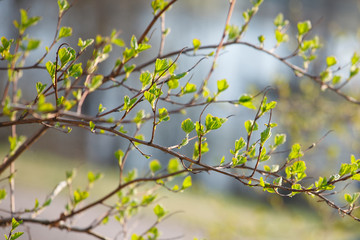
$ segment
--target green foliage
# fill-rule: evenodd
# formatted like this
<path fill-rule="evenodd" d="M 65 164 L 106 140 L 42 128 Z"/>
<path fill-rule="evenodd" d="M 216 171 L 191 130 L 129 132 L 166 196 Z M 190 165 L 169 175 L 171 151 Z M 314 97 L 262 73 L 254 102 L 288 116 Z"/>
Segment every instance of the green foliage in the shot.
<path fill-rule="evenodd" d="M 192 186 L 192 174 L 210 173 L 214 172 L 232 178 L 249 187 L 257 187 L 269 193 L 290 197 L 303 193 L 317 198 L 344 214 L 355 218 L 356 202 L 360 196 L 358 192 L 344 194 L 346 206 L 327 198 L 335 193 L 335 186 L 360 180 L 360 160 L 351 155 L 350 163 L 341 162 L 340 168 L 331 175 L 314 172 L 312 164 L 305 155 L 316 143 L 303 150 L 300 144 L 291 142 L 291 148 L 276 149 L 286 143 L 286 135 L 277 133 L 275 118 L 282 130 L 288 131 L 305 121 L 314 130 L 323 130 L 318 126 L 319 118 L 309 122 L 305 116 L 291 116 L 292 112 L 307 109 L 307 105 L 323 104 L 320 94 L 301 81 L 295 88 L 309 93 L 309 99 L 300 102 L 291 88 L 273 91 L 269 88 L 251 94 L 244 94 L 228 100 L 218 100 L 218 96 L 230 88 L 230 81 L 221 78 L 215 84 L 212 74 L 224 47 L 243 45 L 271 56 L 287 66 L 298 76 L 305 76 L 320 85 L 321 90 L 329 89 L 350 102 L 358 104 L 357 100 L 341 89 L 360 72 L 360 55 L 354 52 L 348 65 L 338 62 L 338 56 L 329 56 L 321 60 L 319 73 L 310 65 L 317 57 L 317 52 L 322 46 L 318 36 L 308 34 L 313 30 L 311 21 L 302 21 L 296 24 L 295 34 L 288 21 L 280 12 L 274 19 L 275 46 L 269 50 L 265 44 L 265 36 L 259 33 L 255 44 L 241 39 L 264 0 L 252 0 L 249 8 L 242 12 L 243 22 L 240 26 L 230 24 L 230 10 L 222 36 L 221 43 L 217 45 L 205 45 L 197 38 L 192 39 L 192 48 L 165 52 L 163 48 L 169 30 L 164 27 L 166 9 L 176 1 L 151 0 L 153 19 L 138 38 L 133 34 L 127 45 L 119 36 L 121 30 L 114 30 L 107 36 L 98 35 L 91 39 L 77 39 L 78 48 L 70 45 L 71 41 L 61 44 L 62 39 L 73 36 L 72 27 L 62 26 L 61 21 L 64 15 L 71 6 L 66 0 L 58 0 L 59 13 L 58 24 L 53 40 L 42 56 L 33 63 L 27 63 L 28 56 L 41 47 L 41 40 L 33 38 L 26 32 L 28 28 L 37 24 L 41 17 L 29 17 L 26 10 L 20 9 L 20 19 L 13 22 L 19 33 L 16 39 L 1 37 L 0 58 L 5 64 L 0 70 L 7 72 L 1 104 L 1 127 L 11 127 L 9 154 L 5 157 L 0 169 L 5 170 L 46 131 L 55 129 L 68 134 L 72 128 L 84 129 L 92 134 L 105 134 L 121 140 L 121 148 L 114 152 L 117 163 L 118 180 L 111 191 L 102 196 L 89 197 L 94 184 L 102 178 L 102 173 L 87 171 L 85 187 L 74 186 L 75 170 L 66 172 L 66 179 L 58 184 L 41 204 L 37 198 L 33 208 L 25 210 L 33 220 L 46 208 L 50 207 L 55 197 L 66 187 L 68 200 L 65 209 L 52 221 L 43 220 L 43 224 L 56 228 L 79 229 L 74 220 L 76 216 L 98 205 L 105 205 L 107 210 L 89 226 L 85 226 L 85 233 L 96 234 L 94 228 L 113 220 L 123 229 L 128 229 L 126 225 L 144 207 L 151 207 L 157 220 L 139 235 L 130 232 L 131 239 L 159 240 L 160 232 L 156 225 L 170 215 L 157 201 L 157 186 L 173 192 L 180 192 Z M 246 132 L 238 128 L 242 123 L 237 121 L 231 130 L 236 135 L 233 146 L 227 146 L 217 136 L 227 134 L 222 126 L 232 116 L 237 119 L 238 113 L 225 114 L 232 106 L 240 106 L 241 111 L 245 108 L 253 115 L 244 124 Z M 184 79 L 187 75 L 196 76 L 193 71 L 202 59 L 196 60 L 190 68 L 183 70 L 182 58 L 193 50 L 191 61 L 201 56 L 196 54 L 199 49 L 212 51 L 203 55 L 212 61 L 211 70 L 205 79 L 200 77 Z M 41 74 L 32 90 L 35 95 L 23 97 L 21 93 L 22 77 L 30 70 L 48 72 L 50 79 L 41 79 Z M 161 18 L 161 46 L 159 51 L 149 51 L 146 56 L 142 53 L 158 44 L 151 38 L 154 25 Z M 167 127 L 170 134 L 184 138 L 175 143 L 161 144 L 158 128 Z M 21 224 L 11 217 L 0 218 L 0 225 L 12 224 L 12 229 L 5 239 L 15 239 L 21 236 L 21 232 L 12 232 Z M 109 93 L 110 88 L 118 96 L 104 105 L 97 99 L 98 93 Z M 22 130 L 18 125 L 29 126 L 38 125 L 40 130 L 27 138 L 21 134 Z M 115 56 L 117 46 L 121 49 L 109 72 L 105 72 L 100 63 Z M 164 122 L 175 122 L 191 108 L 191 114 L 176 128 Z M 95 111 L 84 111 L 84 105 L 91 107 L 87 99 L 92 95 L 97 102 Z M 289 41 L 290 53 L 277 52 L 277 48 Z M 349 122 L 357 119 L 356 111 L 352 111 L 351 120 L 346 119 L 339 124 L 344 129 Z M 136 161 L 146 161 L 147 170 L 141 169 L 137 163 L 130 168 L 129 163 Z M 157 160 L 152 154 L 164 153 L 167 159 Z M 6 198 L 8 191 L 0 188 L 0 201 Z M 281 106 L 285 94 L 289 103 L 285 111 Z M 11 175 L 3 177 L 13 182 L 16 174 L 12 169 Z M 288 112 L 290 117 L 283 120 L 276 116 Z M 347 110 L 340 107 L 335 117 L 342 115 Z M 231 152 L 229 156 L 216 152 L 220 149 Z M 306 143 L 302 141 L 290 134 L 291 141 Z M 22 217 L 24 213 L 19 211 L 11 215 Z M 269 101 L 268 96 L 272 93 L 276 101 Z M 349 67 L 347 77 L 341 70 Z M 235 1 L 230 1 L 230 8 L 234 7 Z M 323 108 L 331 111 L 334 106 Z M 292 127 L 285 130 L 286 123 Z M 27 131 L 38 129 L 30 127 Z M 309 180 L 314 182 L 308 187 Z M 222 118 L 214 115 L 228 116 Z M 89 56 L 83 53 L 88 50 Z"/>
<path fill-rule="evenodd" d="M 58 40 L 65 37 L 70 37 L 72 34 L 72 28 L 70 27 L 61 27 L 59 32 L 58 39 Z"/>
<path fill-rule="evenodd" d="M 288 156 L 288 160 L 298 159 L 299 158 L 303 156 L 304 155 L 299 144 L 294 144 L 294 146 L 293 144 L 290 152 Z"/>
<path fill-rule="evenodd" d="M 160 170 L 161 170 L 162 167 L 159 161 L 160 160 L 155 160 L 157 159 L 153 160 L 152 160 L 149 165 L 151 172 L 154 173 Z"/>
<path fill-rule="evenodd" d="M 11 229 L 9 235 L 4 235 L 6 240 L 14 240 L 18 238 L 22 235 L 23 235 L 24 232 L 14 232 L 17 227 L 24 222 L 22 220 L 18 221 L 14 218 L 12 218 L 11 227 Z"/>
<path fill-rule="evenodd" d="M 196 53 L 196 52 L 199 48 L 201 45 L 201 43 L 199 39 L 194 38 L 192 42 L 193 43 L 194 53 Z"/>
<path fill-rule="evenodd" d="M 250 96 L 246 94 L 245 94 L 241 96 L 238 102 L 240 104 L 248 108 L 252 109 L 256 109 L 256 107 L 254 105 L 252 99 L 253 101 L 253 97 Z"/>
<path fill-rule="evenodd" d="M 27 28 L 28 28 L 37 24 L 41 19 L 42 18 L 38 16 L 32 17 L 29 18 L 27 11 L 23 9 L 20 9 L 20 13 L 21 17 L 20 19 L 20 23 L 16 20 L 14 20 L 14 26 L 19 30 L 19 34 L 22 35 L 23 35 Z"/>

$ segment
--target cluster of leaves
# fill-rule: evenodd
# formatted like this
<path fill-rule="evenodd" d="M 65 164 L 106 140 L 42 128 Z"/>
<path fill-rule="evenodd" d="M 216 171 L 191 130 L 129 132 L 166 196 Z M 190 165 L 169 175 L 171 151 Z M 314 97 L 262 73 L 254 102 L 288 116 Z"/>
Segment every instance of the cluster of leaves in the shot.
<path fill-rule="evenodd" d="M 268 51 L 265 47 L 265 36 L 259 35 L 260 46 L 241 40 L 251 20 L 257 13 L 263 0 L 252 1 L 252 7 L 243 12 L 244 23 L 240 27 L 228 24 L 236 1 L 230 1 L 230 7 L 221 42 L 217 45 L 202 46 L 199 39 L 194 39 L 192 48 L 182 49 L 162 57 L 162 48 L 152 60 L 137 66 L 131 62 L 151 47 L 151 40 L 147 37 L 154 24 L 176 1 L 155 0 L 150 3 L 153 11 L 153 19 L 140 37 L 133 35 L 128 45 L 118 36 L 119 32 L 115 30 L 108 36 L 97 36 L 93 39 L 78 39 L 78 47 L 59 42 L 72 35 L 72 27 L 58 27 L 51 45 L 45 48 L 45 54 L 32 65 L 24 65 L 30 51 L 40 48 L 42 42 L 25 35 L 26 30 L 38 22 L 41 17 L 29 17 L 26 10 L 20 10 L 22 20 L 14 22 L 19 37 L 15 40 L 2 37 L 0 49 L 1 59 L 7 66 L 0 69 L 8 71 L 8 79 L 1 102 L 2 109 L 0 127 L 11 127 L 13 131 L 9 137 L 10 149 L 0 167 L 1 174 L 10 168 L 10 188 L 13 188 L 15 160 L 47 131 L 54 129 L 69 133 L 73 127 L 96 134 L 106 134 L 127 140 L 129 146 L 115 151 L 119 172 L 119 181 L 113 190 L 93 201 L 89 201 L 90 191 L 103 174 L 88 172 L 86 187 L 73 187 L 74 171 L 66 172 L 66 179 L 58 184 L 42 205 L 37 199 L 33 208 L 23 212 L 11 209 L 11 217 L 0 219 L 0 226 L 14 221 L 12 215 L 25 223 L 30 222 L 89 234 L 100 239 L 105 238 L 95 232 L 96 228 L 112 219 L 122 226 L 124 238 L 128 237 L 125 230 L 128 219 L 137 214 L 140 208 L 153 206 L 156 221 L 142 234 L 132 233 L 131 240 L 159 239 L 160 232 L 156 225 L 170 215 L 163 206 L 154 202 L 157 198 L 156 188 L 150 188 L 146 193 L 135 191 L 148 182 L 154 183 L 152 187 L 162 187 L 174 192 L 180 192 L 192 186 L 192 174 L 204 172 L 215 172 L 235 179 L 246 186 L 263 188 L 267 192 L 289 197 L 302 193 L 317 197 L 343 214 L 359 220 L 353 213 L 359 193 L 346 193 L 344 197 L 347 204 L 344 208 L 330 201 L 327 196 L 334 193 L 336 183 L 360 180 L 360 160 L 352 156 L 351 163 L 343 163 L 339 171 L 329 177 L 317 176 L 318 181 L 308 184 L 305 152 L 309 149 L 302 149 L 301 144 L 295 143 L 277 163 L 270 166 L 274 154 L 286 141 L 286 134 L 272 134 L 277 126 L 271 119 L 278 102 L 268 100 L 267 89 L 255 95 L 243 94 L 235 100 L 221 101 L 232 106 L 240 105 L 255 111 L 254 118 L 244 122 L 245 135 L 236 137 L 234 147 L 222 146 L 231 153 L 223 156 L 215 166 L 204 156 L 213 148 L 206 139 L 219 132 L 228 119 L 208 113 L 208 106 L 219 103 L 218 98 L 231 86 L 226 79 L 218 80 L 216 89 L 212 92 L 207 86 L 222 47 L 233 44 L 243 44 L 269 55 L 282 62 L 299 75 L 305 75 L 321 85 L 323 90 L 328 88 L 351 102 L 357 102 L 339 90 L 358 73 L 360 58 L 355 52 L 351 60 L 349 77 L 343 82 L 339 76 L 332 77 L 337 60 L 332 56 L 326 58 L 326 69 L 314 77 L 307 72 L 309 65 L 316 57 L 316 50 L 320 48 L 319 38 L 306 39 L 312 27 L 310 21 L 297 23 L 297 47 L 289 56 L 281 57 L 275 54 L 275 49 L 291 39 L 287 33 L 290 24 L 280 13 L 274 20 L 276 46 Z M 179 70 L 176 64 L 182 53 L 191 51 L 196 58 L 199 52 L 215 49 L 206 55 L 214 58 L 208 76 L 199 84 L 186 76 L 197 64 L 187 70 Z M 188 116 L 177 128 L 184 137 L 180 143 L 165 145 L 157 145 L 156 130 L 174 117 L 180 119 L 187 108 L 200 107 L 198 120 Z M 127 90 L 118 106 L 108 110 L 107 104 L 99 103 L 97 115 L 86 115 L 82 113 L 83 104 L 89 95 L 101 90 L 108 90 L 115 88 Z M 30 102 L 22 99 L 17 83 L 28 68 L 47 72 L 49 76 L 36 83 L 36 94 Z M 60 217 L 50 220 L 39 219 L 38 215 L 52 204 L 53 199 L 66 187 L 68 191 L 68 201 Z M 106 205 L 107 211 L 87 227 L 78 227 L 72 220 L 80 214 L 102 204 Z M 140 153 L 149 166 L 144 173 L 138 175 L 139 169 L 127 169 L 131 150 Z M 101 73 L 98 66 L 109 58 L 114 46 L 122 50 L 121 56 L 112 64 L 113 68 L 109 73 Z M 42 127 L 27 137 L 17 134 L 16 126 L 22 124 L 38 124 Z M 59 0 L 59 26 L 64 15 L 72 6 L 65 0 Z M 159 160 L 146 153 L 148 147 L 166 154 L 168 159 Z M 300 56 L 303 60 L 303 67 L 294 65 L 287 60 Z M 82 65 L 81 58 L 85 50 L 93 48 L 89 59 L 85 59 L 86 66 Z M 11 232 L 20 224 L 13 224 L 8 240 L 20 235 Z M 0 201 L 8 195 L 4 187 L 0 192 Z M 185 146 L 192 147 L 192 155 L 188 157 Z M 45 57 L 52 58 L 42 65 Z M 162 44 L 166 35 L 162 31 Z M 150 125 L 151 131 L 146 131 L 145 127 Z M 263 126 L 259 125 L 261 121 L 267 122 Z M 56 51 L 50 51 L 59 44 Z"/>

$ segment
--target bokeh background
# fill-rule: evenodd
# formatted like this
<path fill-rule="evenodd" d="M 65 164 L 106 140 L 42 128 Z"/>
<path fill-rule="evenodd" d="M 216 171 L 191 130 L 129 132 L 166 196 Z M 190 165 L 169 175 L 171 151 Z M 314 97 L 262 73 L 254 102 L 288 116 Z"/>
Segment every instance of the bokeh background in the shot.
<path fill-rule="evenodd" d="M 237 99 L 243 93 L 255 93 L 270 85 L 275 88 L 270 93 L 270 98 L 279 102 L 274 114 L 274 121 L 278 123 L 277 132 L 288 134 L 287 143 L 282 150 L 288 149 L 291 144 L 297 142 L 306 147 L 322 138 L 329 130 L 334 130 L 313 150 L 306 153 L 306 160 L 310 170 L 309 175 L 328 175 L 343 162 L 349 161 L 351 153 L 358 157 L 360 145 L 359 137 L 360 117 L 358 106 L 348 103 L 340 97 L 328 92 L 321 92 L 318 85 L 309 80 L 295 77 L 292 71 L 275 59 L 245 46 L 230 46 L 225 49 L 219 58 L 217 67 L 211 79 L 210 88 L 216 89 L 216 80 L 226 78 L 231 86 L 222 99 Z M 186 209 L 185 213 L 177 214 L 165 224 L 162 230 L 169 237 L 184 235 L 183 240 L 196 235 L 212 239 L 328 239 L 358 239 L 360 232 L 354 223 L 339 216 L 321 204 L 302 197 L 284 199 L 242 186 L 231 180 L 221 176 L 203 174 L 196 177 L 197 185 L 188 193 L 176 195 L 170 194 L 163 204 L 174 211 Z M 340 1 L 336 0 L 265 0 L 243 39 L 256 44 L 258 35 L 266 36 L 265 49 L 275 45 L 273 20 L 280 11 L 290 22 L 289 35 L 294 37 L 296 33 L 296 22 L 311 20 L 314 28 L 309 36 L 318 35 L 324 45 L 310 71 L 316 74 L 323 70 L 326 56 L 335 55 L 342 67 L 349 62 L 354 51 L 360 51 L 360 2 L 355 0 Z M 120 139 L 103 136 L 94 136 L 75 128 L 69 135 L 53 131 L 49 132 L 19 160 L 18 169 L 19 204 L 25 204 L 29 195 L 45 196 L 56 181 L 60 181 L 68 167 L 79 167 L 79 171 L 96 168 L 106 173 L 98 194 L 111 188 L 111 183 L 116 177 L 110 168 L 115 164 L 114 151 L 126 143 Z M 79 0 L 63 19 L 63 26 L 73 27 L 73 35 L 65 41 L 75 47 L 79 38 L 93 38 L 98 34 L 108 36 L 113 29 L 121 30 L 121 36 L 127 44 L 132 35 L 139 36 L 152 18 L 150 0 Z M 172 29 L 165 43 L 165 53 L 191 46 L 193 38 L 198 38 L 203 45 L 219 43 L 229 5 L 227 0 L 179 0 L 166 15 L 166 27 Z M 19 17 L 19 8 L 27 9 L 32 16 L 38 15 L 43 17 L 42 21 L 29 31 L 32 37 L 42 39 L 42 45 L 27 62 L 30 63 L 41 57 L 45 49 L 52 41 L 57 19 L 57 1 L 35 0 L 0 0 L 0 36 L 16 39 L 16 30 L 11 22 Z M 216 115 L 224 117 L 234 115 L 214 138 L 208 137 L 212 153 L 206 156 L 208 161 L 217 162 L 222 156 L 227 154 L 235 139 L 245 135 L 243 122 L 254 117 L 254 112 L 241 108 L 224 107 L 209 109 Z M 100 93 L 90 97 L 83 108 L 87 114 L 96 114 L 99 102 L 110 109 L 123 99 L 122 93 L 115 90 L 105 94 Z M 31 99 L 36 90 L 33 84 L 41 79 L 48 79 L 47 72 L 29 71 L 20 84 L 25 99 Z M 181 137 L 177 134 L 182 118 L 159 130 L 157 142 L 161 144 L 181 142 Z M 154 27 L 150 43 L 154 46 L 133 63 L 144 62 L 157 54 L 160 37 L 160 23 Z M 212 58 L 201 62 L 191 74 L 194 81 L 201 81 L 210 69 Z M 242 25 L 242 11 L 250 7 L 249 1 L 238 1 L 230 24 Z M 179 69 L 186 70 L 195 64 L 199 58 L 184 56 L 179 59 Z M 0 129 L 0 149 L 4 157 L 8 147 L 7 137 L 11 129 Z M 353 79 L 346 89 L 353 97 L 359 96 L 357 79 Z M 276 50 L 279 55 L 285 55 L 295 48 L 295 40 Z M 139 155 L 133 154 L 130 165 L 138 167 L 147 166 L 148 162 L 138 160 Z M 57 232 L 52 239 L 65 238 L 81 239 L 63 232 Z M 198 118 L 200 109 L 191 109 L 184 118 Z M 0 72 L 0 94 L 2 94 L 6 79 L 6 72 Z M 115 49 L 107 62 L 113 63 L 121 53 L 121 49 Z M 111 70 L 112 64 L 103 64 L 99 71 L 106 74 Z M 157 155 L 160 160 L 165 161 L 167 156 Z M 277 159 L 285 159 L 286 155 L 277 155 Z M 26 133 L 30 130 L 24 127 L 19 130 Z M 45 61 L 55 57 L 53 52 Z M 40 234 L 37 239 L 46 239 Z M 0 207 L 4 210 L 6 201 Z M 358 186 L 349 186 L 356 190 Z"/>

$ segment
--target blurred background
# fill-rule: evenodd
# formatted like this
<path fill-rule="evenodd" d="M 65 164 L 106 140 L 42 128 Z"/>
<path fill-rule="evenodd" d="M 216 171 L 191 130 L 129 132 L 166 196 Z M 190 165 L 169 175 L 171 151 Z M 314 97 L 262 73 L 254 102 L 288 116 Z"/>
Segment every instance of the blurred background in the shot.
<path fill-rule="evenodd" d="M 237 99 L 244 93 L 255 93 L 269 86 L 275 87 L 268 97 L 279 102 L 273 116 L 277 124 L 276 133 L 287 133 L 287 144 L 280 150 L 286 150 L 295 142 L 301 143 L 304 148 L 321 139 L 329 130 L 334 130 L 314 150 L 307 152 L 305 159 L 311 176 L 329 175 L 336 172 L 341 162 L 348 162 L 352 153 L 359 158 L 360 113 L 358 106 L 348 103 L 340 97 L 327 91 L 323 92 L 311 80 L 298 78 L 280 62 L 248 47 L 238 45 L 227 47 L 218 59 L 218 65 L 211 79 L 209 88 L 216 90 L 216 81 L 226 78 L 230 86 L 221 99 Z M 299 239 L 353 239 L 357 239 L 359 232 L 348 219 L 341 219 L 323 204 L 315 203 L 302 197 L 295 197 L 289 200 L 244 187 L 236 182 L 221 176 L 204 174 L 195 177 L 198 184 L 191 192 L 180 196 L 171 196 L 164 201 L 170 208 L 179 210 L 188 205 L 186 213 L 176 219 L 185 224 L 176 231 L 192 228 L 191 232 L 210 239 L 282 239 L 289 238 L 284 225 L 291 223 L 297 226 Z M 348 63 L 354 51 L 360 51 L 360 2 L 355 0 L 340 1 L 334 0 L 266 0 L 262 5 L 258 13 L 251 23 L 243 40 L 257 44 L 258 35 L 265 35 L 265 48 L 270 49 L 275 45 L 273 20 L 280 11 L 290 21 L 289 36 L 294 38 L 297 30 L 296 25 L 298 21 L 311 20 L 314 28 L 309 37 L 318 35 L 324 46 L 320 51 L 316 62 L 309 70 L 314 73 L 320 73 L 325 67 L 324 63 L 326 56 L 335 55 L 342 67 Z M 76 166 L 92 166 L 110 174 L 110 182 L 113 173 L 103 166 L 115 165 L 114 151 L 128 144 L 118 138 L 91 135 L 81 130 L 74 129 L 70 134 L 50 131 L 20 159 L 18 167 L 19 185 L 24 189 L 35 188 L 41 195 L 43 187 L 48 187 L 58 180 L 55 176 L 63 176 L 65 171 L 62 162 L 67 161 Z M 108 36 L 113 29 L 121 30 L 120 36 L 127 44 L 133 35 L 139 37 L 153 17 L 149 0 L 79 0 L 65 16 L 62 25 L 73 27 L 73 35 L 64 41 L 75 47 L 78 39 L 94 38 L 97 34 Z M 227 0 L 179 0 L 166 15 L 166 27 L 172 29 L 166 40 L 164 54 L 192 45 L 192 39 L 198 38 L 203 45 L 217 44 L 221 37 L 229 4 Z M 19 19 L 19 8 L 28 10 L 30 16 L 42 16 L 42 21 L 28 32 L 34 38 L 42 39 L 41 47 L 28 60 L 28 65 L 37 60 L 52 41 L 56 26 L 58 8 L 57 1 L 35 0 L 1 0 L 0 5 L 0 36 L 16 39 L 16 31 L 12 23 L 14 19 Z M 208 110 L 214 115 L 221 117 L 233 115 L 220 131 L 208 137 L 211 152 L 206 155 L 207 161 L 219 162 L 223 155 L 229 155 L 228 150 L 240 136 L 245 136 L 244 121 L 253 118 L 256 113 L 241 107 L 217 106 Z M 179 143 L 183 137 L 178 134 L 180 123 L 187 118 L 198 119 L 200 109 L 191 109 L 185 115 L 171 121 L 158 129 L 156 143 L 168 145 Z M 83 109 L 86 114 L 96 114 L 100 102 L 110 110 L 122 101 L 123 95 L 117 90 L 90 96 Z M 37 81 L 50 81 L 47 72 L 31 71 L 26 72 L 20 84 L 25 99 L 31 100 L 36 92 L 34 85 Z M 160 24 L 156 23 L 151 39 L 151 49 L 134 61 L 135 65 L 142 63 L 157 55 L 160 38 Z M 209 58 L 204 60 L 190 74 L 193 82 L 200 82 L 207 74 L 213 61 Z M 250 7 L 249 1 L 238 1 L 230 24 L 242 25 L 242 11 Z M 123 50 L 119 48 L 113 51 L 109 59 L 100 67 L 99 72 L 106 74 L 110 72 L 116 59 Z M 199 57 L 183 56 L 178 60 L 179 72 L 186 71 L 198 61 Z M 0 129 L 0 143 L 2 155 L 7 154 L 9 129 Z M 277 54 L 285 57 L 296 47 L 294 39 L 277 50 Z M 148 162 L 135 152 L 131 157 L 130 166 L 147 166 Z M 353 79 L 346 90 L 352 96 L 359 97 L 357 78 Z M 6 72 L 0 72 L 0 91 L 2 94 L 6 79 Z M 169 157 L 146 149 L 151 154 L 165 162 Z M 22 166 L 36 176 L 30 182 L 24 170 L 20 170 Z M 287 158 L 285 154 L 274 157 L 273 162 Z M 29 133 L 29 126 L 18 128 L 25 133 Z M 44 62 L 55 58 L 54 50 Z M 164 229 L 170 229 L 179 222 L 174 221 Z M 213 211 L 210 217 L 205 216 L 210 207 Z M 208 209 L 200 209 L 205 201 Z M 271 226 L 274 219 L 279 223 L 275 226 Z M 187 234 L 183 239 L 191 239 Z M 302 64 L 295 59 L 293 63 Z M 56 168 L 58 173 L 51 173 Z M 357 186 L 348 187 L 356 190 Z"/>

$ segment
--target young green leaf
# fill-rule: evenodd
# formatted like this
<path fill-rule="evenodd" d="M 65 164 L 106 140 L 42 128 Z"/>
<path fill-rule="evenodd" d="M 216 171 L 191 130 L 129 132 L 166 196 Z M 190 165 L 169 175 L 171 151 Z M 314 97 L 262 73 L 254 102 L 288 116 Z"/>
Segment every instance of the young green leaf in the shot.
<path fill-rule="evenodd" d="M 162 167 L 160 162 L 158 161 L 160 160 L 155 160 L 157 159 L 153 160 L 149 163 L 149 167 L 152 173 L 154 173 L 160 170 L 161 170 Z"/>
<path fill-rule="evenodd" d="M 95 130 L 95 123 L 94 123 L 91 121 L 90 120 L 89 125 L 91 132 L 94 132 Z"/>
<path fill-rule="evenodd" d="M 299 36 L 303 35 L 309 32 L 311 28 L 312 28 L 311 23 L 310 21 L 303 21 L 305 22 L 300 22 L 297 24 L 298 32 Z"/>
<path fill-rule="evenodd" d="M 194 40 L 193 38 L 192 44 L 193 42 L 194 53 L 196 53 L 196 52 L 199 48 L 201 44 L 200 40 L 195 38 Z"/>
<path fill-rule="evenodd" d="M 270 138 L 271 134 L 271 129 L 272 128 L 268 127 L 262 132 L 261 133 L 261 138 L 260 138 L 261 140 L 261 144 L 263 144 Z"/>
<path fill-rule="evenodd" d="M 190 175 L 186 177 L 183 181 L 182 185 L 182 189 L 184 189 L 188 188 L 192 186 L 192 179 Z"/>
<path fill-rule="evenodd" d="M 4 199 L 6 198 L 7 194 L 6 189 L 0 189 L 0 202 Z"/>
<path fill-rule="evenodd" d="M 336 58 L 334 56 L 330 56 L 326 58 L 327 67 L 330 67 L 336 64 L 337 62 Z"/>
<path fill-rule="evenodd" d="M 88 39 L 84 41 L 80 38 L 78 40 L 78 46 L 80 47 L 80 51 L 82 51 L 92 44 L 94 41 L 94 39 Z"/>
<path fill-rule="evenodd" d="M 197 88 L 195 84 L 190 83 L 186 83 L 185 87 L 183 88 L 182 89 L 182 93 L 185 94 L 196 92 Z"/>
<path fill-rule="evenodd" d="M 61 28 L 59 32 L 57 40 L 58 38 L 58 40 L 65 37 L 68 37 L 72 35 L 72 28 L 70 27 L 61 27 Z"/>
<path fill-rule="evenodd" d="M 101 86 L 102 82 L 104 77 L 101 75 L 96 75 L 92 78 L 91 82 L 86 84 L 86 86 L 89 90 L 91 92 L 95 91 L 97 88 Z"/>
<path fill-rule="evenodd" d="M 252 97 L 246 94 L 244 95 L 242 95 L 239 100 L 238 103 L 250 109 L 256 109 L 256 108 L 253 103 L 252 101 L 253 99 Z"/>
<path fill-rule="evenodd" d="M 59 11 L 59 15 L 63 15 L 61 14 L 70 7 L 69 2 L 68 4 L 67 0 L 58 0 Z"/>
<path fill-rule="evenodd" d="M 166 213 L 165 209 L 160 205 L 158 203 L 154 208 L 153 210 L 158 219 L 158 221 L 163 218 L 166 214 Z"/>
<path fill-rule="evenodd" d="M 218 79 L 217 84 L 218 93 L 225 91 L 229 86 L 229 85 L 226 80 L 227 79 L 221 79 L 223 80 L 219 80 Z"/>
<path fill-rule="evenodd" d="M 253 120 L 249 120 L 245 122 L 244 125 L 247 132 L 249 134 L 254 131 L 258 130 L 258 125 L 255 121 L 255 124 L 253 124 Z"/>
<path fill-rule="evenodd" d="M 182 122 L 181 127 L 183 131 L 187 134 L 188 134 L 194 130 L 195 128 L 195 124 L 190 120 L 192 119 L 188 118 Z"/>
<path fill-rule="evenodd" d="M 225 118 L 221 118 L 215 117 L 210 114 L 209 113 L 206 117 L 205 121 L 206 131 L 215 130 L 221 127 L 224 122 L 226 122 L 227 119 Z"/>
<path fill-rule="evenodd" d="M 170 159 L 168 164 L 167 169 L 169 173 L 173 173 L 181 170 L 181 165 L 178 159 L 177 158 L 174 158 Z"/>
<path fill-rule="evenodd" d="M 76 63 L 78 64 L 74 64 L 70 66 L 69 71 L 69 76 L 76 78 L 80 77 L 82 75 L 83 71 L 82 67 L 82 63 Z"/>
<path fill-rule="evenodd" d="M 143 89 L 148 85 L 151 83 L 152 77 L 151 73 L 148 71 L 141 73 L 140 78 L 140 82 L 142 83 L 142 87 Z"/>
<path fill-rule="evenodd" d="M 159 121 L 166 121 L 170 120 L 170 118 L 168 114 L 168 112 L 166 108 L 160 108 L 159 111 Z"/>
<path fill-rule="evenodd" d="M 170 63 L 169 59 L 156 59 L 155 66 L 155 73 L 159 73 L 164 71 L 168 68 L 169 68 Z"/>
<path fill-rule="evenodd" d="M 302 157 L 304 155 L 299 144 L 294 144 L 292 147 L 291 151 L 288 156 L 289 161 L 290 160 Z"/>
<path fill-rule="evenodd" d="M 114 154 L 116 158 L 118 161 L 119 166 L 121 166 L 123 161 L 124 153 L 120 148 L 119 150 L 117 150 Z"/>

